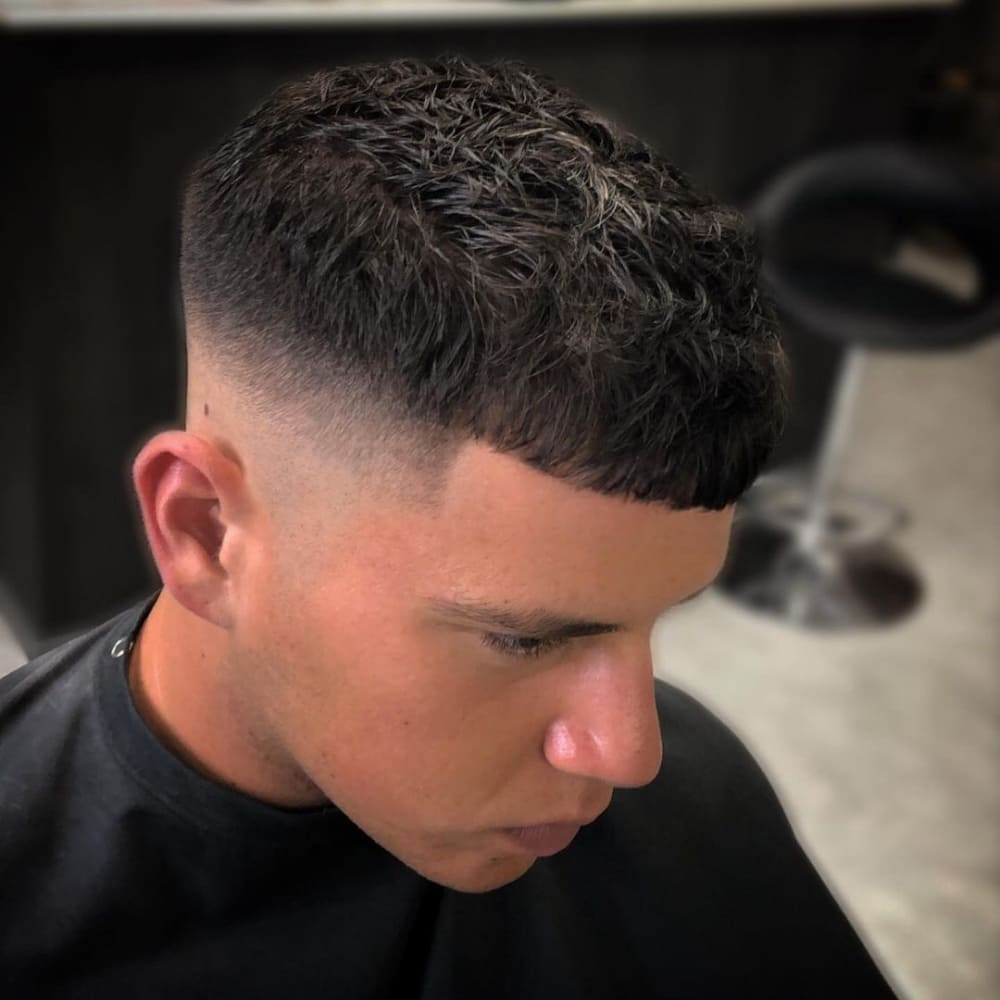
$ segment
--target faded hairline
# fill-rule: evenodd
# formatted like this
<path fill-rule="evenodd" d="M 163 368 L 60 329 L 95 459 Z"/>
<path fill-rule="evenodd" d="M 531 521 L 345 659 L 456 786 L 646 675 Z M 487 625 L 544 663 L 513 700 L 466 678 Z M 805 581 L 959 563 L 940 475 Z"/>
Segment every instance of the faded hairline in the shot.
<path fill-rule="evenodd" d="M 278 513 L 282 506 L 290 506 L 314 481 L 319 485 L 334 468 L 341 486 L 349 478 L 360 492 L 408 506 L 432 509 L 439 508 L 448 473 L 463 442 L 457 435 L 404 422 L 372 406 L 372 398 L 347 379 L 321 393 L 303 390 L 295 370 L 276 361 L 271 371 L 240 364 L 217 349 L 221 340 L 199 312 L 197 302 L 186 301 L 187 391 L 185 425 L 189 428 L 223 426 L 245 454 L 253 455 L 269 505 Z"/>

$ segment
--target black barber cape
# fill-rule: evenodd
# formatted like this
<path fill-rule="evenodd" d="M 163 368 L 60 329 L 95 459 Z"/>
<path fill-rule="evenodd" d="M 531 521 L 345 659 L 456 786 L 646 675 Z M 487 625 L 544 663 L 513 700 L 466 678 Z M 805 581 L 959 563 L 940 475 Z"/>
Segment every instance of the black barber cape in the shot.
<path fill-rule="evenodd" d="M 732 733 L 687 694 L 658 681 L 657 694 L 664 735 L 664 762 L 657 780 L 642 789 L 616 791 L 611 807 L 563 852 L 537 862 L 523 878 L 490 893 L 464 894 L 429 883 L 376 845 L 334 806 L 298 812 L 271 807 L 198 775 L 167 750 L 145 725 L 131 701 L 125 669 L 130 642 L 152 604 L 152 598 L 0 679 L 0 998 L 121 998 L 423 998 L 429 1000 L 621 998 L 880 998 L 893 996 L 864 947 L 797 843 L 775 795 L 750 755 Z"/>

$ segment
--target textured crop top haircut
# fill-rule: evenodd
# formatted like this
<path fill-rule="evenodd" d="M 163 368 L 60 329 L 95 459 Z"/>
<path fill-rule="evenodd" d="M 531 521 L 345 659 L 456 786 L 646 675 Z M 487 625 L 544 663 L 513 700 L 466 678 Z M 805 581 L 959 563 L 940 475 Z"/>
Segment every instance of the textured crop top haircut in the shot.
<path fill-rule="evenodd" d="M 511 61 L 481 65 L 450 56 L 429 62 L 406 60 L 341 68 L 283 86 L 243 121 L 192 173 L 184 204 L 181 276 L 192 344 L 267 418 L 295 421 L 304 434 L 326 428 L 354 442 L 376 433 L 411 440 L 413 456 L 437 454 L 464 440 L 478 439 L 547 473 L 603 494 L 659 502 L 676 509 L 721 509 L 736 500 L 757 477 L 779 438 L 787 410 L 787 375 L 775 319 L 758 291 L 755 243 L 741 215 L 701 194 L 664 157 L 538 73 Z"/>

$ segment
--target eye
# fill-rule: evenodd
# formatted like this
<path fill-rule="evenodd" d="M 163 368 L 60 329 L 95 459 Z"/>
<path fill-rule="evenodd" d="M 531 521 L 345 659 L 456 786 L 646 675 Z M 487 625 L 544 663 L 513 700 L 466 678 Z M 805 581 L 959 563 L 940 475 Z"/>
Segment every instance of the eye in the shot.
<path fill-rule="evenodd" d="M 565 645 L 568 640 L 564 639 L 544 639 L 528 637 L 513 636 L 491 633 L 483 633 L 480 638 L 483 645 L 510 656 L 519 657 L 539 657 L 555 649 Z"/>

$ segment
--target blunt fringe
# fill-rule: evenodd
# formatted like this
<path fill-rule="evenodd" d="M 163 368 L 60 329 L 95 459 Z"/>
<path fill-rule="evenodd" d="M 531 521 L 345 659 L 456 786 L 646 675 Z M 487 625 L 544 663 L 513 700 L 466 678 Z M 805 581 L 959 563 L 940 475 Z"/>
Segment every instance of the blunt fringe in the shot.
<path fill-rule="evenodd" d="M 476 439 L 585 489 L 680 508 L 720 509 L 735 501 L 755 480 L 779 439 L 787 413 L 787 372 L 775 317 L 757 287 L 758 259 L 752 235 L 740 214 L 699 193 L 665 158 L 538 73 L 511 61 L 482 64 L 449 56 L 429 62 L 403 60 L 342 68 L 281 87 L 196 166 L 186 191 L 183 221 L 181 275 L 186 306 L 202 316 L 206 350 L 266 409 L 297 400 L 343 408 L 358 435 L 369 423 L 431 440 Z"/>

